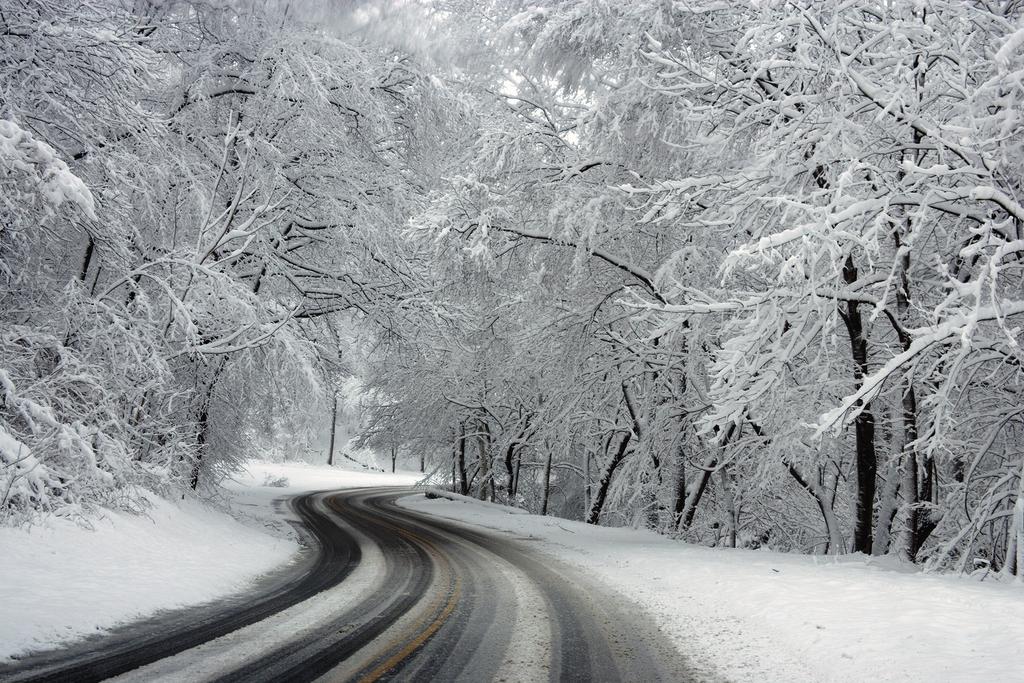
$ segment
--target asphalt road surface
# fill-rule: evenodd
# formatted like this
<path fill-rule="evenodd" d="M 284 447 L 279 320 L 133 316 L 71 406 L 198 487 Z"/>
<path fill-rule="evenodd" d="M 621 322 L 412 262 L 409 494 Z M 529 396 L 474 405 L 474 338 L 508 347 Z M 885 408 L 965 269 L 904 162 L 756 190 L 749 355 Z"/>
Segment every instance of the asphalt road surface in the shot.
<path fill-rule="evenodd" d="M 401 508 L 394 500 L 410 493 L 409 489 L 381 488 L 314 493 L 291 500 L 313 547 L 285 570 L 263 580 L 250 595 L 197 608 L 165 613 L 64 650 L 32 655 L 0 671 L 0 681 L 27 681 L 280 681 L 686 681 L 692 678 L 682 657 L 633 604 L 570 568 L 531 548 L 530 540 L 494 533 Z"/>

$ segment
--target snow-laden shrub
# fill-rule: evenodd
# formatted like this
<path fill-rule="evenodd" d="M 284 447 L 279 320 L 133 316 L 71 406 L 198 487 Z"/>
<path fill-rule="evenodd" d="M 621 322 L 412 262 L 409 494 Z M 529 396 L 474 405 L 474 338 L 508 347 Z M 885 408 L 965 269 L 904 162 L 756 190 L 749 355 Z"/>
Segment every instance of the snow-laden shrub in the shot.
<path fill-rule="evenodd" d="M 62 336 L 54 333 L 58 330 L 5 323 L 0 334 L 0 523 L 40 512 L 75 514 L 97 505 L 137 508 L 139 487 L 160 490 L 182 481 L 191 447 L 191 431 L 155 417 L 162 411 L 143 411 L 143 403 L 166 401 L 166 375 L 158 360 L 140 354 L 146 344 L 126 338 L 128 330 L 92 311 L 64 329 Z M 86 302 L 72 300 L 71 310 L 88 313 Z"/>
<path fill-rule="evenodd" d="M 5 367 L 0 367 L 0 494 L 0 515 L 33 510 L 52 511 L 90 499 L 108 502 L 112 494 L 126 483 L 125 468 L 128 458 L 124 440 L 103 430 L 106 389 L 96 368 L 89 366 L 51 335 L 18 326 L 5 328 L 0 340 Z"/>
<path fill-rule="evenodd" d="M 266 472 L 262 486 L 276 488 L 286 488 L 289 484 L 289 479 L 284 476 L 276 476 Z"/>
<path fill-rule="evenodd" d="M 0 119 L 0 398 L 0 523 L 26 518 L 40 511 L 71 516 L 95 505 L 138 507 L 137 486 L 159 489 L 174 481 L 186 455 L 191 430 L 160 418 L 165 412 L 151 409 L 169 400 L 169 373 L 159 343 L 160 325 L 90 296 L 83 283 L 60 274 L 61 267 L 76 250 L 55 240 L 53 236 L 78 234 L 72 224 L 80 219 L 97 219 L 97 204 L 90 190 L 50 145 L 12 120 Z"/>

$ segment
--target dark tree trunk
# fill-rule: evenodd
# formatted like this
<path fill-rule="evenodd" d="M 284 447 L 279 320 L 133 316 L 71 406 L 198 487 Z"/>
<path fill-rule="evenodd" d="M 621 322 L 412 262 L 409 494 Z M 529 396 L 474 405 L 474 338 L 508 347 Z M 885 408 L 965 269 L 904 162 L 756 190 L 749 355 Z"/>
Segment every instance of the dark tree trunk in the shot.
<path fill-rule="evenodd" d="M 469 489 L 469 483 L 467 479 L 466 464 L 465 460 L 466 452 L 466 440 L 465 425 L 463 422 L 460 426 L 460 431 L 457 449 L 457 463 L 459 478 L 460 494 L 464 495 L 468 495 Z"/>
<path fill-rule="evenodd" d="M 511 439 L 505 452 L 504 461 L 507 477 L 507 502 L 511 503 L 512 499 L 516 495 L 518 486 L 518 474 L 520 458 L 519 454 L 527 438 L 529 431 L 530 420 L 528 416 L 523 422 L 523 426 L 515 437 Z M 520 420 L 523 420 L 522 411 L 520 409 Z"/>
<path fill-rule="evenodd" d="M 686 450 L 687 442 L 686 435 L 692 426 L 692 421 L 688 411 L 684 411 L 679 415 L 678 441 L 675 452 L 675 461 L 676 467 L 673 487 L 672 524 L 678 527 L 685 506 L 687 493 L 686 472 Z M 687 395 L 689 382 L 685 371 L 675 374 L 676 393 L 680 400 Z M 688 346 L 687 337 L 683 336 L 680 352 L 686 355 Z M 690 330 L 689 322 L 687 319 L 684 323 L 684 330 Z"/>
<path fill-rule="evenodd" d="M 516 450 L 514 473 L 512 491 L 511 493 L 513 497 L 517 496 L 520 482 L 520 473 L 522 461 L 522 448 Z"/>
<path fill-rule="evenodd" d="M 677 525 L 685 507 L 687 490 L 686 489 L 685 452 L 683 445 L 682 435 L 680 438 L 680 444 L 677 449 L 676 457 L 677 467 L 675 478 L 673 496 L 673 518 Z"/>
<path fill-rule="evenodd" d="M 681 531 L 689 528 L 693 521 L 697 507 L 706 489 L 714 468 L 717 463 L 717 458 L 711 458 L 705 463 L 696 489 L 692 490 L 685 504 L 680 525 Z"/>
<path fill-rule="evenodd" d="M 923 471 L 919 473 L 920 468 L 917 457 L 918 448 L 915 442 L 918 437 L 917 422 L 917 403 L 912 380 L 908 375 L 905 381 L 905 388 L 903 396 L 903 415 L 905 428 L 910 427 L 906 434 L 905 448 L 913 459 L 914 481 L 914 494 L 911 518 L 911 559 L 916 559 L 918 553 L 937 525 L 931 515 L 923 514 L 922 501 L 933 502 L 935 464 L 931 456 L 925 452 Z M 901 325 L 900 340 L 905 351 L 909 349 L 911 340 L 902 327 L 906 325 L 910 306 L 910 249 L 903 249 L 899 265 L 899 281 L 896 293 L 897 305 Z M 919 104 L 922 100 L 927 70 L 919 68 L 924 55 L 916 54 L 912 68 L 916 71 L 915 88 Z M 921 149 L 921 144 L 924 140 L 924 134 L 916 128 L 911 132 L 914 149 L 912 163 L 921 164 L 927 152 Z M 913 231 L 909 214 L 903 224 L 903 234 L 908 235 Z M 903 247 L 903 235 L 896 230 L 896 245 L 898 249 Z M 917 478 L 920 473 L 921 477 L 919 488 Z"/>
<path fill-rule="evenodd" d="M 727 547 L 736 548 L 739 517 L 739 510 L 737 506 L 736 497 L 734 493 L 734 482 L 725 465 L 718 472 L 726 509 L 727 523 L 727 535 L 726 537 Z"/>
<path fill-rule="evenodd" d="M 202 462 L 207 446 L 207 432 L 209 416 L 209 398 L 208 398 L 201 407 L 198 417 L 197 452 L 192 464 L 190 479 L 190 486 L 193 491 L 197 490 L 199 482 Z"/>
<path fill-rule="evenodd" d="M 623 437 L 616 452 L 606 464 L 602 472 L 586 521 L 590 524 L 597 524 L 599 520 L 615 470 L 625 457 L 632 437 L 632 432 L 627 432 Z"/>
<path fill-rule="evenodd" d="M 507 490 L 506 502 L 511 503 L 513 497 L 515 493 L 514 489 L 515 481 L 515 474 L 513 462 L 516 444 L 513 440 L 508 446 L 505 453 L 504 461 L 507 477 Z"/>
<path fill-rule="evenodd" d="M 90 288 L 90 296 L 95 296 L 96 292 L 99 282 L 102 271 L 102 262 L 97 267 Z"/>
<path fill-rule="evenodd" d="M 540 515 L 547 515 L 548 511 L 550 487 L 550 481 L 552 461 L 552 453 L 550 449 L 547 449 L 547 453 L 544 470 L 543 481 L 543 493 L 541 511 Z"/>
<path fill-rule="evenodd" d="M 202 462 L 208 448 L 209 434 L 209 417 L 214 393 L 218 380 L 226 366 L 224 358 L 219 358 L 214 361 L 214 366 L 209 382 L 203 391 L 197 415 L 197 454 L 193 462 L 190 477 L 190 485 L 193 490 L 197 489 L 199 484 Z"/>
<path fill-rule="evenodd" d="M 936 468 L 934 460 L 926 455 L 921 474 L 921 486 L 919 490 L 918 504 L 914 510 L 914 530 L 912 553 L 912 558 L 916 559 L 919 552 L 937 526 L 937 521 L 931 511 L 925 508 L 922 503 L 935 504 L 935 482 Z"/>
<path fill-rule="evenodd" d="M 478 455 L 480 465 L 481 477 L 478 493 L 479 499 L 494 502 L 495 496 L 493 465 L 491 455 L 491 436 L 489 426 L 485 420 L 480 420 L 479 427 L 479 433 L 477 437 Z"/>
<path fill-rule="evenodd" d="M 95 243 L 92 237 L 88 235 L 88 239 L 85 253 L 83 257 L 82 264 L 80 270 L 79 278 L 80 282 L 85 283 L 88 272 L 94 252 Z"/>
<path fill-rule="evenodd" d="M 701 468 L 702 472 L 696 489 L 692 489 L 686 499 L 679 524 L 679 529 L 684 530 L 689 528 L 694 518 L 696 510 L 709 482 L 718 461 L 716 455 L 706 458 Z M 737 432 L 737 426 L 734 422 L 728 428 L 721 444 L 723 450 Z M 759 436 L 763 436 L 760 429 L 756 423 L 752 423 L 752 427 Z M 719 431 L 716 426 L 715 431 Z"/>
<path fill-rule="evenodd" d="M 584 504 L 584 515 L 589 510 L 591 495 L 591 462 L 592 454 L 589 448 L 585 448 L 584 455 L 584 477 L 583 482 Z"/>
<path fill-rule="evenodd" d="M 918 408 L 913 380 L 908 376 L 901 381 L 902 394 L 901 398 L 903 438 L 903 457 L 905 472 L 903 485 L 904 495 L 910 507 L 908 518 L 909 532 L 909 542 L 904 550 L 909 559 L 914 560 L 924 543 L 936 526 L 925 513 L 920 502 L 931 500 L 933 463 L 931 457 L 926 454 L 923 469 L 918 456 L 919 449 L 916 442 L 919 436 L 917 420 Z M 904 248 L 904 236 L 912 231 L 911 220 L 908 216 L 901 225 L 895 225 L 893 233 L 895 246 L 899 255 L 897 288 L 895 292 L 897 319 L 892 321 L 904 351 L 908 351 L 913 340 L 906 331 L 910 307 L 910 251 Z M 923 138 L 918 131 L 914 131 L 914 144 L 919 145 Z"/>
<path fill-rule="evenodd" d="M 877 462 L 875 447 L 875 422 L 869 403 L 858 403 L 859 412 L 854 423 L 855 430 L 856 492 L 855 500 L 854 551 L 870 554 L 872 549 L 873 511 L 875 494 Z M 856 385 L 859 389 L 868 373 L 868 351 L 862 316 L 859 309 L 859 302 L 849 300 L 843 318 L 849 333 Z M 843 269 L 844 282 L 851 285 L 857 281 L 858 275 L 852 256 L 848 256 Z"/>
<path fill-rule="evenodd" d="M 337 406 L 338 402 L 337 397 L 337 393 L 335 390 L 333 397 L 331 429 L 330 433 L 329 454 L 328 465 L 333 467 L 334 461 L 334 453 L 336 432 L 337 412 Z"/>

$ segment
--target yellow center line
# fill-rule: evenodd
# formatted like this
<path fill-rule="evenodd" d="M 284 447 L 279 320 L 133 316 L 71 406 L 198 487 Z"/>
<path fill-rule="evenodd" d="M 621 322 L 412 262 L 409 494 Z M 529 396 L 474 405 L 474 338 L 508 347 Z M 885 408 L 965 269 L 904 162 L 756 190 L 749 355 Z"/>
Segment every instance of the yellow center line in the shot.
<path fill-rule="evenodd" d="M 410 641 L 398 652 L 360 679 L 361 683 L 373 683 L 408 657 L 420 647 L 437 632 L 454 610 L 459 598 L 461 583 L 460 579 L 456 576 L 454 589 L 443 611 L 416 637 Z"/>
<path fill-rule="evenodd" d="M 425 617 L 417 622 L 410 630 L 419 633 L 411 640 L 407 641 L 401 649 L 361 678 L 361 683 L 372 683 L 376 681 L 411 655 L 436 633 L 451 615 L 459 600 L 461 592 L 461 580 L 452 570 L 451 564 L 431 541 L 407 529 L 375 517 L 373 522 L 392 529 L 400 535 L 418 544 L 437 560 L 442 567 L 442 576 L 447 575 L 451 592 L 443 609 L 437 613 L 438 605 L 444 598 L 443 594 L 433 601 L 427 611 L 427 615 L 436 614 L 425 628 L 422 627 L 430 617 Z M 385 652 L 393 649 L 400 641 L 390 643 Z M 357 512 L 356 516 L 366 519 L 365 515 Z"/>

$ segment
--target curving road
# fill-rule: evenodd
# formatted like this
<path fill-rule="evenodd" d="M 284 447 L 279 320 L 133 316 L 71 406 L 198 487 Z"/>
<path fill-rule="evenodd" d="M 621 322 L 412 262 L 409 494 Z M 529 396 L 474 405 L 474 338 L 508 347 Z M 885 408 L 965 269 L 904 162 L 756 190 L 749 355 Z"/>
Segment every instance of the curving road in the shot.
<path fill-rule="evenodd" d="M 67 650 L 31 656 L 13 668 L 0 669 L 0 680 L 21 681 L 173 680 L 188 681 L 435 680 L 498 681 L 681 681 L 691 679 L 684 659 L 633 605 L 575 570 L 531 549 L 529 540 L 487 532 L 399 507 L 394 500 L 410 493 L 408 489 L 387 488 L 324 492 L 298 497 L 291 503 L 317 547 L 288 569 L 265 580 L 252 597 L 163 615 Z"/>

